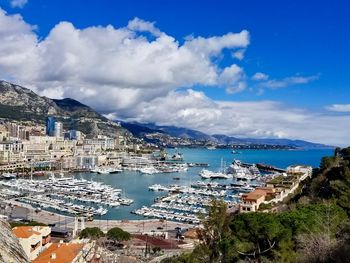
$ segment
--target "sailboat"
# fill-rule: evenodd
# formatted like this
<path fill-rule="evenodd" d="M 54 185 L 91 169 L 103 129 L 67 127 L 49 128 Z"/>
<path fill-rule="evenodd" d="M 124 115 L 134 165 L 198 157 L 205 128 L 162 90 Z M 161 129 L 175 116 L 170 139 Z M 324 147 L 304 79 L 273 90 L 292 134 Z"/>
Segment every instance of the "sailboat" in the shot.
<path fill-rule="evenodd" d="M 228 179 L 232 178 L 232 175 L 226 174 L 225 169 L 226 171 L 225 165 L 225 161 L 224 163 L 223 158 L 221 158 L 221 167 L 219 171 L 218 172 L 214 172 L 206 169 L 202 169 L 200 173 L 198 174 L 204 179 Z"/>

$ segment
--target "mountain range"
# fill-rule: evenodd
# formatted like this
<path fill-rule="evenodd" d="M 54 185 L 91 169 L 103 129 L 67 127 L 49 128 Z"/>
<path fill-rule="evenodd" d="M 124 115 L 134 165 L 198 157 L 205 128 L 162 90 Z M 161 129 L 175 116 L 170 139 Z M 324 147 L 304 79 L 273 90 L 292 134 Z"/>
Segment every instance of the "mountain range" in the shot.
<path fill-rule="evenodd" d="M 146 137 L 146 135 L 154 133 L 160 133 L 174 137 L 176 137 L 201 141 L 205 141 L 223 145 L 246 144 L 276 145 L 281 146 L 288 146 L 294 148 L 312 149 L 323 148 L 335 148 L 332 146 L 310 142 L 303 140 L 297 140 L 274 138 L 240 138 L 224 135 L 219 134 L 209 135 L 199 131 L 191 129 L 178 127 L 174 126 L 165 126 L 157 125 L 154 123 L 126 122 L 121 121 L 121 126 L 129 130 L 134 136 L 141 137 Z"/>
<path fill-rule="evenodd" d="M 4 81 L 0 81 L 0 118 L 5 119 L 23 121 L 34 121 L 44 123 L 47 116 L 50 115 L 55 116 L 67 126 L 74 120 L 76 128 L 86 134 L 96 135 L 97 134 L 105 134 L 113 137 L 116 134 L 132 134 L 136 137 L 145 138 L 146 135 L 160 133 L 168 136 L 199 141 L 203 141 L 211 143 L 228 145 L 237 144 L 259 144 L 289 146 L 296 148 L 330 148 L 331 146 L 300 140 L 278 139 L 240 138 L 224 135 L 214 134 L 216 135 L 209 135 L 199 131 L 187 128 L 172 126 L 158 125 L 154 123 L 125 122 L 121 121 L 121 127 L 115 122 L 108 119 L 88 106 L 70 98 L 60 99 L 52 99 L 39 95 L 27 88 Z"/>

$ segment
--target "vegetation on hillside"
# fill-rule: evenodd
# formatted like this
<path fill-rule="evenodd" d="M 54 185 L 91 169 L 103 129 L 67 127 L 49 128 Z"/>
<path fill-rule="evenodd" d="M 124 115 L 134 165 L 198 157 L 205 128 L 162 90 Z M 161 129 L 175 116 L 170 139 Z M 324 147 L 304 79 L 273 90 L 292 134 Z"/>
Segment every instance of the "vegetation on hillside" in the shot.
<path fill-rule="evenodd" d="M 162 260 L 166 263 L 229 262 L 309 262 L 313 263 L 344 262 L 350 262 L 350 225 L 349 221 L 350 209 L 350 148 L 336 149 L 334 156 L 324 157 L 321 161 L 320 168 L 315 170 L 312 178 L 305 187 L 300 195 L 290 203 L 285 211 L 278 213 L 244 213 L 233 216 L 227 215 L 225 202 L 219 201 L 213 201 L 213 205 L 208 217 L 203 222 L 203 229 L 198 231 L 200 242 L 191 253 L 186 253 L 179 256 Z"/>

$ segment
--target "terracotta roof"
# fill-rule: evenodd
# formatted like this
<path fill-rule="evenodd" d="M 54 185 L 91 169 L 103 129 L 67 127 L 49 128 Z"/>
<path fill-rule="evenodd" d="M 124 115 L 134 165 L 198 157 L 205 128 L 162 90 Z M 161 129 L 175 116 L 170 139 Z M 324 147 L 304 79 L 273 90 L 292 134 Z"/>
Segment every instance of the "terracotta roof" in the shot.
<path fill-rule="evenodd" d="M 65 243 L 61 244 L 59 243 L 56 243 L 52 244 L 45 250 L 34 260 L 31 262 L 34 263 L 70 263 L 75 259 L 84 246 L 84 244 L 79 244 Z M 55 254 L 55 258 L 53 258 L 53 254 Z"/>
<path fill-rule="evenodd" d="M 266 196 L 266 191 L 262 190 L 255 190 L 247 194 L 245 194 L 241 197 L 245 200 L 256 200 L 264 196 Z"/>
<path fill-rule="evenodd" d="M 17 238 L 28 238 L 35 234 L 36 235 L 40 235 L 40 233 L 36 231 L 33 230 L 33 226 L 21 226 L 19 227 L 14 227 L 12 230 L 12 231 Z"/>

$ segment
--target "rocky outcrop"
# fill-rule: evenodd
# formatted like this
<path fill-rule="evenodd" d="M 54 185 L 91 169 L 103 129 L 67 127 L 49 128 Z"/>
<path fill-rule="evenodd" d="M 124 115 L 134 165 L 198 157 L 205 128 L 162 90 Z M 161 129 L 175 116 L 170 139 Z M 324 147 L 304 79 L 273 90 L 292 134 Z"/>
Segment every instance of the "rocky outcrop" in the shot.
<path fill-rule="evenodd" d="M 128 132 L 89 107 L 73 99 L 68 98 L 59 100 L 40 96 L 31 90 L 5 81 L 0 80 L 0 118 L 22 121 L 31 121 L 43 123 L 48 115 L 54 116 L 65 124 L 65 129 L 70 127 L 73 119 L 77 129 L 78 129 L 86 134 L 98 133 L 99 134 L 104 134 L 112 137 L 117 134 L 123 134 Z"/>
<path fill-rule="evenodd" d="M 51 99 L 44 97 L 39 96 L 32 91 L 26 88 L 6 82 L 7 81 L 0 81 L 0 104 L 17 107 L 21 107 L 23 111 L 33 112 L 39 114 L 45 114 L 49 113 L 54 114 L 58 114 L 62 112 L 57 106 Z"/>
<path fill-rule="evenodd" d="M 29 261 L 22 247 L 19 243 L 18 239 L 14 236 L 13 235 L 10 227 L 8 223 L 0 218 L 0 262 L 13 263 L 29 263 Z"/>

